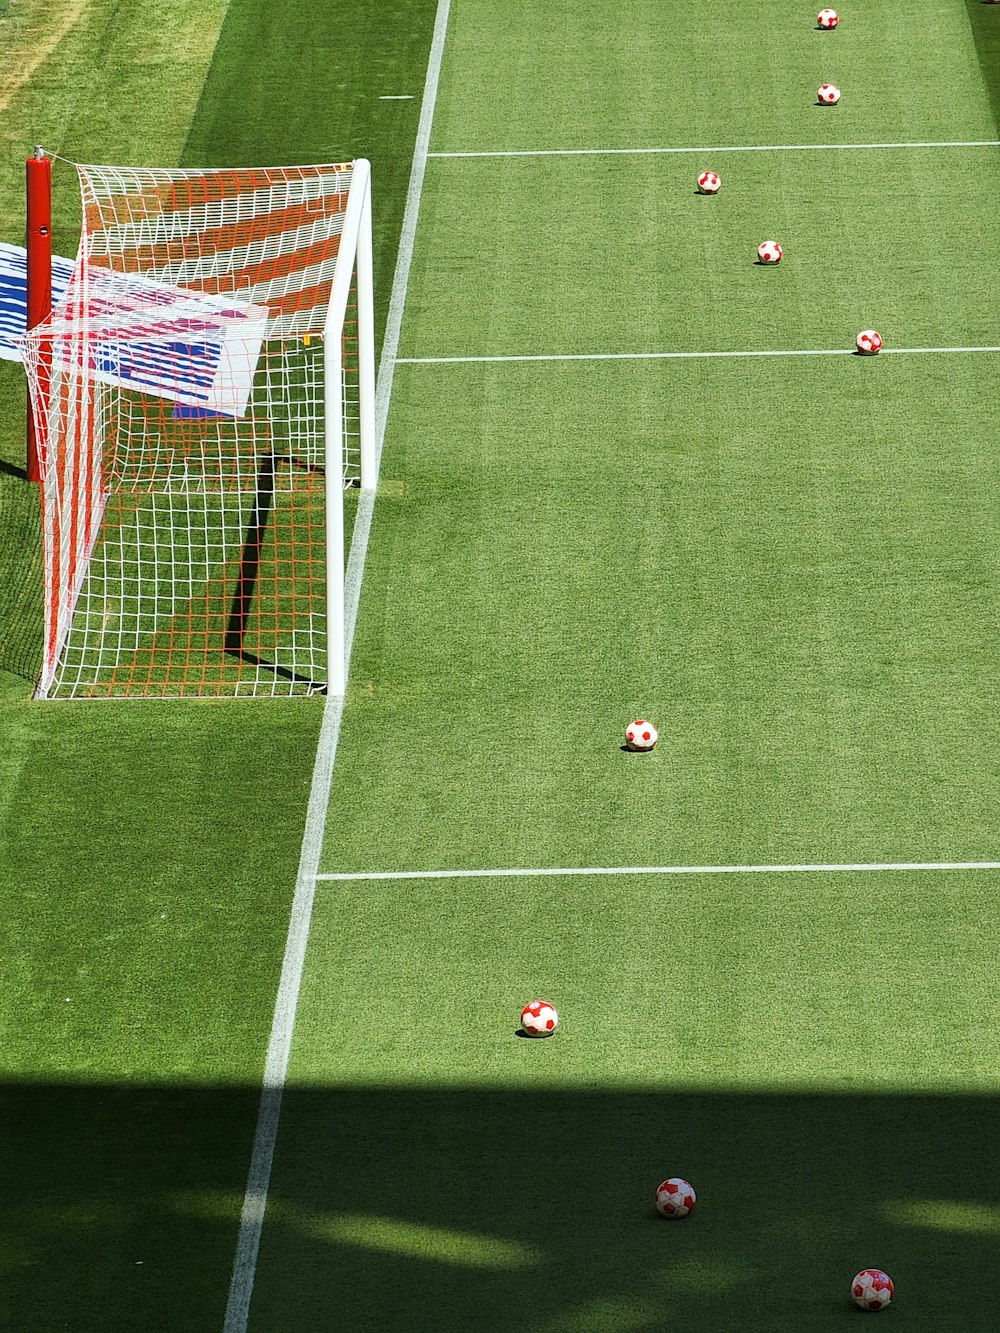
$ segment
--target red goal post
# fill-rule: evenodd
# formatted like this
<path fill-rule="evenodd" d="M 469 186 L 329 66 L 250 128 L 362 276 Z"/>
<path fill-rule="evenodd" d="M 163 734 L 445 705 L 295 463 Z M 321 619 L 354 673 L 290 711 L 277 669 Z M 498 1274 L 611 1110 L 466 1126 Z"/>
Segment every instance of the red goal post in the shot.
<path fill-rule="evenodd" d="M 26 206 L 26 279 L 25 291 L 26 329 L 31 329 L 44 321 L 51 312 L 52 304 L 51 175 L 51 161 L 39 145 L 25 164 Z M 40 476 L 32 406 L 29 393 L 26 417 L 26 479 L 37 484 Z"/>
<path fill-rule="evenodd" d="M 84 217 L 80 247 L 67 292 L 48 318 L 27 332 L 22 345 L 38 448 L 45 551 L 45 640 L 38 698 L 286 696 L 345 692 L 347 667 L 344 595 L 344 488 L 376 483 L 371 177 L 368 161 L 323 166 L 199 171 L 78 166 Z"/>

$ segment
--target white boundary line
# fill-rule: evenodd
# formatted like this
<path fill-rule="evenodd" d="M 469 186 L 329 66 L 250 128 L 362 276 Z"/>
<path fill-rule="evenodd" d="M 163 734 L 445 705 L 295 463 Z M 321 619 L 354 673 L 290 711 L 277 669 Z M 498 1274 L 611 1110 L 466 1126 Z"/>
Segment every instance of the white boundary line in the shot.
<path fill-rule="evenodd" d="M 360 872 L 324 873 L 316 875 L 317 881 L 369 881 L 473 878 L 692 875 L 791 873 L 945 871 L 1000 870 L 1000 861 L 980 861 L 976 862 L 907 862 L 746 865 L 660 866 L 564 868 L 501 868 L 477 870 L 433 870 L 394 872 Z"/>
<path fill-rule="evenodd" d="M 977 141 L 921 141 L 845 144 L 736 145 L 707 147 L 687 147 L 609 148 L 515 150 L 433 152 L 427 155 L 435 159 L 543 157 L 558 156 L 626 156 L 696 154 L 709 156 L 724 153 L 810 151 L 847 151 L 999 147 L 1000 140 Z"/>
<path fill-rule="evenodd" d="M 292 908 L 265 1067 L 260 1103 L 224 1323 L 224 1333 L 246 1333 L 286 1075 L 304 966 L 335 757 L 343 711 L 343 697 L 332 696 L 327 699 L 317 750 Z M 439 0 L 430 52 L 381 358 L 376 405 L 376 448 L 381 455 L 400 330 L 449 15 L 450 0 Z M 374 492 L 366 491 L 360 496 L 345 581 L 346 655 L 350 658 L 374 503 Z"/>
<path fill-rule="evenodd" d="M 497 363 L 649 360 L 746 358 L 755 357 L 817 357 L 822 356 L 859 355 L 852 347 L 831 349 L 696 351 L 516 355 L 396 358 L 396 365 L 431 365 Z M 894 348 L 882 348 L 877 356 L 932 354 L 993 353 L 1000 352 L 1000 346 L 983 346 Z"/>

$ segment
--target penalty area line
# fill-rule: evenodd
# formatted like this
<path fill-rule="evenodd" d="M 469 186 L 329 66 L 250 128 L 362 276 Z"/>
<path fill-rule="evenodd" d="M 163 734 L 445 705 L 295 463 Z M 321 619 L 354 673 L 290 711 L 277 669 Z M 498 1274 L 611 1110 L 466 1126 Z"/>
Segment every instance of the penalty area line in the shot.
<path fill-rule="evenodd" d="M 725 153 L 827 151 L 853 151 L 968 148 L 988 148 L 1000 146 L 1000 140 L 978 140 L 974 141 L 924 141 L 878 142 L 854 144 L 816 144 L 740 145 L 697 147 L 682 146 L 634 148 L 587 148 L 569 149 L 440 151 L 429 153 L 428 157 L 438 159 L 547 157 L 560 156 L 637 156 L 695 154 L 710 156 Z"/>
<path fill-rule="evenodd" d="M 1000 870 L 1000 861 L 937 862 L 819 863 L 742 865 L 651 866 L 564 868 L 502 868 L 471 870 L 434 870 L 389 872 L 331 872 L 316 874 L 317 881 L 365 881 L 475 878 L 632 876 L 673 875 L 764 874 L 871 872 L 903 872 Z"/>
<path fill-rule="evenodd" d="M 818 357 L 827 356 L 862 356 L 855 349 L 848 347 L 829 349 L 691 351 L 501 355 L 396 358 L 396 365 L 431 365 L 499 363 L 649 360 Z M 877 356 L 943 354 L 1000 353 L 1000 345 L 974 346 L 891 348 L 882 347 Z"/>

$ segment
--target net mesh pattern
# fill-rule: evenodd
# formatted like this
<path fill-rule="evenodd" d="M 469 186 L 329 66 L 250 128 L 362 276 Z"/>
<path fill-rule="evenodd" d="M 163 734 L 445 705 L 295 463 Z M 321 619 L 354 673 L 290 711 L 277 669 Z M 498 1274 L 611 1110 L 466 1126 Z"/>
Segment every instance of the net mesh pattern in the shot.
<path fill-rule="evenodd" d="M 355 263 L 350 245 L 341 246 L 352 166 L 336 166 L 199 172 L 80 167 L 84 225 L 77 262 L 65 301 L 23 341 L 41 466 L 46 572 L 46 640 L 40 694 L 54 698 L 297 695 L 323 692 L 327 678 L 325 595 L 325 324 L 337 263 Z M 359 477 L 357 304 L 353 280 L 340 345 L 346 485 Z"/>

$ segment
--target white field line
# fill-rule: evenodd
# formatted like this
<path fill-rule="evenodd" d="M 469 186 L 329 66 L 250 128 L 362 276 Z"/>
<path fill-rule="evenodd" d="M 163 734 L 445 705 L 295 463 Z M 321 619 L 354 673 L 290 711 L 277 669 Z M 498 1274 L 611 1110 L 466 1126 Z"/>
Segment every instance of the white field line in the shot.
<path fill-rule="evenodd" d="M 852 151 L 999 147 L 1000 140 L 976 140 L 972 141 L 917 141 L 840 144 L 737 145 L 701 147 L 677 146 L 673 147 L 556 149 L 433 152 L 427 156 L 437 159 L 541 157 L 562 156 L 632 156 L 694 154 L 709 156 L 725 153 L 814 151 Z"/>
<path fill-rule="evenodd" d="M 258 1116 L 224 1321 L 224 1333 L 246 1333 L 285 1081 L 303 972 L 344 699 L 332 695 L 326 703 L 315 763 L 287 939 L 267 1054 Z M 439 0 L 436 15 L 380 365 L 376 405 L 376 442 L 380 456 L 390 398 L 393 369 L 403 311 L 451 1 Z M 369 490 L 360 495 L 345 579 L 346 649 L 349 663 L 374 505 L 374 492 Z"/>
<path fill-rule="evenodd" d="M 397 358 L 396 365 L 429 365 L 499 363 L 645 360 L 749 358 L 754 357 L 810 357 L 847 355 L 860 356 L 852 347 L 830 349 L 696 351 L 601 353 L 430 357 Z M 993 353 L 1000 352 L 1000 345 L 980 346 L 895 348 L 882 348 L 877 356 L 932 354 Z"/>
<path fill-rule="evenodd" d="M 566 877 L 807 873 L 856 872 L 898 872 L 1000 870 L 1000 861 L 978 861 L 974 862 L 906 862 L 745 865 L 644 866 L 568 868 L 500 868 L 476 870 L 435 870 L 388 872 L 338 872 L 317 874 L 318 881 L 353 881 L 528 877 Z"/>

